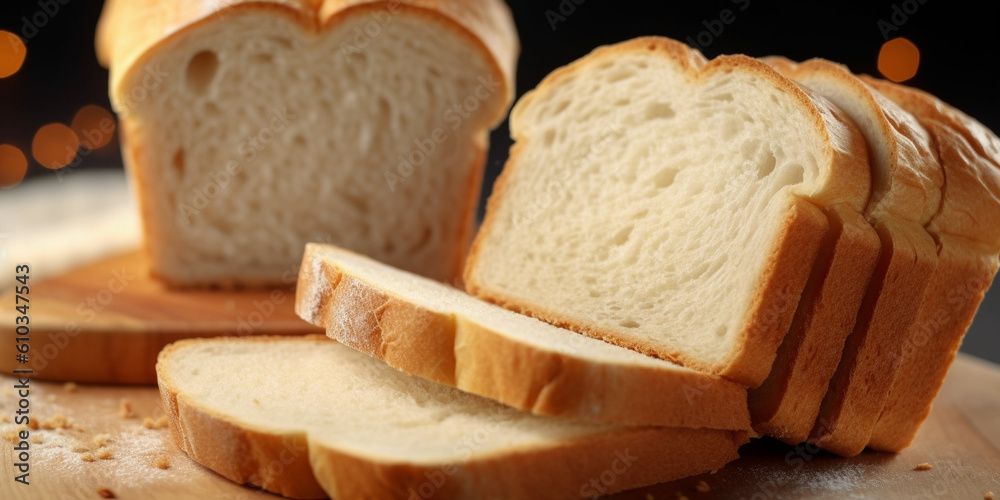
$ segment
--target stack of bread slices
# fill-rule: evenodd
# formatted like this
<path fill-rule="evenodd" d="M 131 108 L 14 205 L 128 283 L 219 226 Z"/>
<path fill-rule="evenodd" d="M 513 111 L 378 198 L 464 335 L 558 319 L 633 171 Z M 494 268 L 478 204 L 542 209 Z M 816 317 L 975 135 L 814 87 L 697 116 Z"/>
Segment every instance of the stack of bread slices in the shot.
<path fill-rule="evenodd" d="M 274 283 L 298 257 L 289 254 L 326 227 L 337 245 L 307 244 L 298 275 L 296 311 L 330 337 L 190 340 L 163 350 L 156 370 L 175 438 L 189 456 L 227 478 L 295 498 L 540 498 L 591 497 L 722 468 L 750 436 L 769 435 L 793 444 L 806 440 L 844 457 L 872 449 L 897 452 L 913 441 L 1000 261 L 1000 139 L 976 121 L 924 92 L 858 75 L 833 62 L 723 56 L 710 60 L 686 45 L 664 38 L 640 38 L 600 49 L 553 73 L 520 100 L 510 116 L 514 145 L 470 250 L 466 245 L 481 176 L 485 134 L 509 103 L 516 35 L 501 1 L 474 10 L 452 1 L 396 3 L 390 17 L 368 2 L 242 2 L 224 22 L 208 11 L 113 0 L 102 24 L 102 50 L 111 65 L 113 98 L 123 116 L 127 157 L 140 193 L 155 273 L 179 285 Z M 229 172 L 224 151 L 270 118 L 241 89 L 290 105 L 297 118 L 275 122 L 272 136 L 298 144 L 294 150 L 252 149 Z M 424 158 L 382 187 L 376 167 L 415 146 Z M 327 84 L 340 86 L 333 117 L 312 110 L 312 101 Z M 113 35 L 153 11 L 158 18 L 131 43 Z M 312 53 L 353 46 L 328 66 L 309 66 Z M 213 168 L 230 175 L 199 206 L 190 193 L 217 180 Z M 145 76 L 163 66 L 166 80 L 138 98 Z M 466 112 L 456 125 L 433 110 L 456 103 Z M 307 142 L 307 132 L 332 126 L 328 142 Z M 299 66 L 287 74 L 267 68 L 288 59 Z M 462 274 L 466 292 L 444 283 Z M 165 121 L 179 105 L 196 111 Z"/>

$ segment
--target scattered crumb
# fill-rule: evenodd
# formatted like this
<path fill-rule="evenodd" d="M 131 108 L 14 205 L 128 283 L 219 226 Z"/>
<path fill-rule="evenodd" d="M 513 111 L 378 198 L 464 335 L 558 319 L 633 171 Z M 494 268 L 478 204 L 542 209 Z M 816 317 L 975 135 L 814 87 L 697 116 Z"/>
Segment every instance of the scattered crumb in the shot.
<path fill-rule="evenodd" d="M 165 415 L 154 419 L 151 417 L 145 417 L 142 424 L 144 428 L 149 429 L 159 429 L 168 427 L 168 419 Z"/>
<path fill-rule="evenodd" d="M 72 427 L 71 423 L 67 417 L 61 414 L 57 414 L 50 419 L 41 422 L 42 429 L 50 430 L 59 429 L 68 429 Z"/>
<path fill-rule="evenodd" d="M 86 446 L 81 444 L 73 445 L 72 452 L 77 453 L 82 453 L 90 451 L 90 448 Z"/>
<path fill-rule="evenodd" d="M 170 468 L 171 466 L 170 460 L 168 456 L 164 454 L 160 454 L 155 458 L 154 462 L 154 466 L 160 469 L 164 469 L 165 470 Z"/>
<path fill-rule="evenodd" d="M 113 452 L 108 448 L 102 448 L 104 447 L 98 449 L 96 453 L 96 457 L 102 460 L 109 460 L 113 458 Z"/>
<path fill-rule="evenodd" d="M 43 444 L 43 439 L 40 435 L 34 434 L 36 435 L 32 435 L 30 441 L 34 444 Z"/>
<path fill-rule="evenodd" d="M 125 399 L 121 399 L 119 407 L 119 413 L 121 417 L 127 419 L 136 417 L 134 410 L 130 401 Z"/>
<path fill-rule="evenodd" d="M 702 480 L 700 480 L 696 485 L 696 490 L 701 493 L 707 493 L 711 491 L 711 487 L 710 486 L 706 481 Z"/>
<path fill-rule="evenodd" d="M 91 453 L 90 452 L 86 452 L 81 455 L 81 459 L 86 462 L 95 462 L 96 460 L 95 456 Z"/>
<path fill-rule="evenodd" d="M 925 462 L 917 465 L 912 469 L 915 471 L 927 471 L 932 469 L 933 465 L 929 463 Z"/>
<path fill-rule="evenodd" d="M 98 487 L 97 492 L 100 497 L 108 499 L 112 499 L 116 498 L 115 494 L 108 488 L 99 488 Z"/>
<path fill-rule="evenodd" d="M 72 382 L 68 382 L 63 385 L 63 387 L 64 391 L 68 393 L 72 393 L 76 392 L 78 387 L 76 383 Z"/>
<path fill-rule="evenodd" d="M 28 427 L 29 429 L 34 430 L 38 430 L 39 428 L 39 424 L 37 420 L 33 418 L 29 418 Z"/>
<path fill-rule="evenodd" d="M 994 500 L 995 497 L 993 492 L 991 491 L 986 491 L 984 494 L 984 500 Z"/>
<path fill-rule="evenodd" d="M 102 433 L 94 436 L 92 441 L 95 446 L 100 448 L 105 446 L 111 442 L 111 438 L 110 434 Z"/>

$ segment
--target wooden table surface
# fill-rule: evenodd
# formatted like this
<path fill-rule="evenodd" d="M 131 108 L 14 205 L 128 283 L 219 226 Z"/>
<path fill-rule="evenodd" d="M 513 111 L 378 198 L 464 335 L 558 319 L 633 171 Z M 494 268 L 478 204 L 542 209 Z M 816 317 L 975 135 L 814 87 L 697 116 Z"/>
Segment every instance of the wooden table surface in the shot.
<path fill-rule="evenodd" d="M 740 459 L 720 471 L 622 494 L 615 498 L 659 499 L 700 498 L 768 499 L 779 498 L 901 498 L 982 499 L 988 490 L 1000 494 L 1000 366 L 961 355 L 952 369 L 933 412 L 913 446 L 898 455 L 869 452 L 848 460 L 802 448 L 797 449 L 769 440 L 757 440 L 743 447 Z M 31 486 L 14 483 L 13 444 L 3 440 L 3 478 L 0 490 L 1 499 L 99 499 L 98 489 L 107 488 L 121 499 L 219 498 L 224 499 L 277 498 L 266 493 L 231 483 L 187 459 L 172 442 L 169 430 L 143 427 L 145 416 L 154 420 L 162 415 L 155 387 L 78 386 L 74 390 L 59 383 L 31 382 L 31 411 L 42 422 L 52 423 L 59 414 L 71 420 L 69 429 L 39 429 L 31 433 L 42 441 L 31 445 Z M 0 376 L 0 426 L 6 439 L 16 427 L 8 421 L 14 412 L 13 379 Z M 99 434 L 108 434 L 111 458 L 101 460 L 93 439 Z M 130 402 L 136 417 L 124 418 L 119 414 L 122 399 Z M 160 469 L 155 462 L 162 455 L 168 458 L 169 469 Z M 915 465 L 927 462 L 934 467 L 929 471 L 913 471 Z M 96 461 L 85 462 L 83 448 L 88 448 Z"/>

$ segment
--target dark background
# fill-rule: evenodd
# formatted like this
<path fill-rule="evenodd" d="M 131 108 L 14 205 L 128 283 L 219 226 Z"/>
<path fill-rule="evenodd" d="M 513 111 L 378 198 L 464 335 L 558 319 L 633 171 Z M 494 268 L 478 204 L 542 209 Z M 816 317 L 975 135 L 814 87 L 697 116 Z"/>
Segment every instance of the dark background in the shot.
<path fill-rule="evenodd" d="M 979 119 L 993 130 L 1000 130 L 1000 103 L 997 98 L 996 59 L 1000 52 L 1000 2 L 965 2 L 934 0 L 843 2 L 771 2 L 760 0 L 729 0 L 686 2 L 668 2 L 605 0 L 510 0 L 523 45 L 516 82 L 519 92 L 532 88 L 550 71 L 588 53 L 593 47 L 642 35 L 660 34 L 683 40 L 697 37 L 729 10 L 735 19 L 717 35 L 702 35 L 700 46 L 708 57 L 728 53 L 743 53 L 754 56 L 780 54 L 799 60 L 818 56 L 847 64 L 854 71 L 878 75 L 876 63 L 880 46 L 888 39 L 904 35 L 922 50 L 919 72 L 908 84 L 925 89 Z M 102 6 L 99 0 L 4 0 L 0 6 L 0 28 L 21 34 L 25 20 L 38 15 L 45 5 L 58 5 L 58 11 L 46 17 L 46 24 L 26 40 L 28 55 L 22 70 L 12 77 L 0 80 L 0 143 L 10 143 L 28 152 L 35 129 L 52 121 L 68 123 L 77 109 L 89 103 L 107 107 L 107 72 L 96 63 L 93 47 L 94 28 Z M 963 350 L 1000 363 L 1000 287 L 994 286 L 963 345 Z M 505 122 L 494 133 L 485 188 L 486 195 L 505 159 L 510 142 Z M 116 140 L 109 145 L 80 158 L 79 169 L 121 168 Z M 28 177 L 53 174 L 30 160 Z"/>

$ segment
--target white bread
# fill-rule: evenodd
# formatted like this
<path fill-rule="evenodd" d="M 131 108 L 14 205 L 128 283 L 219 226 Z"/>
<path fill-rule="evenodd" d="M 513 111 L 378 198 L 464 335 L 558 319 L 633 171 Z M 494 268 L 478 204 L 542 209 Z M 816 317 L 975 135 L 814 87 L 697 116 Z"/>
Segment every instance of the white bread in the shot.
<path fill-rule="evenodd" d="M 645 427 L 624 427 L 534 416 L 449 387 L 403 374 L 378 361 L 322 337 L 187 340 L 170 345 L 161 353 L 157 367 L 159 386 L 175 440 L 192 459 L 236 483 L 255 485 L 292 498 L 482 498 L 551 498 L 590 497 L 718 469 L 737 456 L 737 447 L 746 440 L 743 432 Z"/>
<path fill-rule="evenodd" d="M 332 246 L 309 244 L 306 249 L 298 284 L 296 310 L 304 320 L 327 329 L 330 338 L 380 359 L 405 372 L 448 385 L 539 415 L 562 416 L 623 424 L 700 428 L 749 429 L 745 388 L 717 376 L 702 373 L 562 329 L 482 301 L 456 289 Z"/>
<path fill-rule="evenodd" d="M 465 274 L 467 289 L 475 295 L 583 333 L 756 387 L 764 380 L 786 331 L 829 225 L 822 208 L 841 206 L 860 213 L 868 198 L 869 182 L 864 140 L 843 115 L 826 101 L 813 96 L 762 62 L 742 56 L 722 56 L 708 63 L 699 52 L 671 39 L 641 38 L 601 49 L 550 75 L 514 107 L 510 126 L 516 144 L 489 201 L 485 221 L 472 246 Z"/>
<path fill-rule="evenodd" d="M 929 135 L 914 117 L 878 93 L 843 66 L 817 58 L 798 65 L 784 59 L 776 66 L 802 85 L 830 100 L 856 123 L 868 143 L 873 191 L 864 215 L 877 232 L 879 243 L 867 246 L 862 254 L 848 253 L 849 259 L 839 259 L 843 267 L 823 269 L 824 281 L 817 299 L 812 305 L 799 304 L 811 308 L 811 324 L 787 337 L 785 344 L 797 345 L 781 363 L 793 365 L 773 369 L 770 379 L 762 386 L 770 416 L 755 427 L 790 442 L 802 441 L 810 433 L 812 442 L 844 456 L 860 453 L 868 441 L 890 386 L 904 335 L 916 318 L 916 308 L 937 262 L 934 241 L 924 228 L 940 205 L 943 176 Z M 849 271 L 862 266 L 869 273 L 862 278 Z M 830 310 L 838 320 L 831 329 Z M 796 333 L 802 338 L 792 343 Z M 750 396 L 753 402 L 760 394 Z"/>
<path fill-rule="evenodd" d="M 501 121 L 512 98 L 514 62 L 519 45 L 509 11 L 501 0 L 483 0 L 471 4 L 462 0 L 299 0 L 112 0 L 107 3 L 99 31 L 97 52 L 110 70 L 110 98 L 121 119 L 124 157 L 138 194 L 152 273 L 175 285 L 256 285 L 292 282 L 306 241 L 334 242 L 399 266 L 443 281 L 458 278 L 470 238 L 484 166 L 488 130 Z"/>
<path fill-rule="evenodd" d="M 939 264 L 923 297 L 918 316 L 907 335 L 900 354 L 901 358 L 891 388 L 869 442 L 870 447 L 884 451 L 897 452 L 909 445 L 931 409 L 932 403 L 967 330 L 1000 265 L 1000 148 L 991 147 L 999 141 L 994 134 L 973 119 L 926 93 L 899 85 L 869 78 L 868 82 L 893 101 L 917 116 L 933 137 L 946 180 L 941 207 L 927 226 L 936 238 Z"/>

